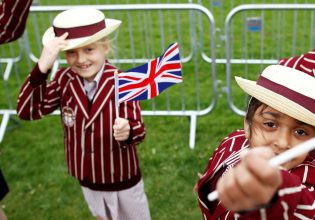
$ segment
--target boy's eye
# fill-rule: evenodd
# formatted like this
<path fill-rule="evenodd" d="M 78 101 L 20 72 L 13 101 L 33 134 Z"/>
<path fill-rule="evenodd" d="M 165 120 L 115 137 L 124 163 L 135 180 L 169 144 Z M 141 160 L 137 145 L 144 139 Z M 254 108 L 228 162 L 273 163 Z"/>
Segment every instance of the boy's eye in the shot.
<path fill-rule="evenodd" d="M 70 50 L 68 50 L 64 52 L 68 55 L 74 54 L 74 51 Z"/>
<path fill-rule="evenodd" d="M 88 53 L 89 52 L 93 51 L 93 48 L 87 48 L 85 49 Z"/>

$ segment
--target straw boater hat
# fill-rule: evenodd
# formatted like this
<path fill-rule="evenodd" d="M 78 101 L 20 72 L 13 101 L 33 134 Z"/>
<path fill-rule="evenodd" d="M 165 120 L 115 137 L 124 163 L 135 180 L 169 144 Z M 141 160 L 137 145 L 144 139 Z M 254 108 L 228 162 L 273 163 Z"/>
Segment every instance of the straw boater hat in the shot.
<path fill-rule="evenodd" d="M 81 47 L 97 41 L 108 35 L 117 29 L 121 23 L 120 20 L 105 18 L 104 14 L 100 11 L 96 9 L 84 7 L 78 7 L 80 8 L 75 8 L 64 11 L 57 15 L 53 21 L 53 26 L 46 30 L 43 36 L 42 41 L 44 45 L 55 37 L 60 36 L 66 32 L 70 33 L 67 38 L 68 42 L 68 46 L 62 50 L 67 50 Z"/>
<path fill-rule="evenodd" d="M 235 77 L 238 84 L 245 92 L 271 107 L 279 111 L 305 123 L 315 126 L 315 49 L 305 54 L 287 59 L 281 59 L 278 65 L 271 65 L 264 69 L 256 82 L 239 77 Z"/>

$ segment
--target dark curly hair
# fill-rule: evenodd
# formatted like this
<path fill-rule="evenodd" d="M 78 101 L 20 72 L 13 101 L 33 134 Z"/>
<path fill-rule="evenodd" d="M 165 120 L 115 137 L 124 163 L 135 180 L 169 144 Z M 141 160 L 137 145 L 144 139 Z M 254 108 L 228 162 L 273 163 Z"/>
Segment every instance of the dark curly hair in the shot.
<path fill-rule="evenodd" d="M 254 126 L 253 119 L 256 112 L 260 106 L 264 106 L 258 114 L 261 114 L 263 110 L 267 107 L 269 107 L 266 104 L 251 96 L 248 103 L 247 112 L 245 116 L 245 120 L 249 126 L 250 137 L 249 135 L 250 139 L 252 135 L 252 132 L 254 132 L 253 127 Z"/>

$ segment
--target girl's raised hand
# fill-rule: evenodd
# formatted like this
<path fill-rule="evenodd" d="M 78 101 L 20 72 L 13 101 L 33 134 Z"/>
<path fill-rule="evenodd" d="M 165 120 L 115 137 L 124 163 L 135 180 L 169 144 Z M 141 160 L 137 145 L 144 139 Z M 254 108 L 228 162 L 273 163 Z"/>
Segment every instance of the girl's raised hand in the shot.
<path fill-rule="evenodd" d="M 39 68 L 42 73 L 48 73 L 48 72 L 52 67 L 58 56 L 60 51 L 67 46 L 67 42 L 66 39 L 68 35 L 67 31 L 66 33 L 65 33 L 59 37 L 56 37 L 46 44 L 43 49 L 40 57 L 38 62 Z"/>
<path fill-rule="evenodd" d="M 225 176 L 222 177 L 218 182 L 216 187 L 219 195 L 219 199 L 225 207 L 235 212 L 254 209 L 260 206 L 266 205 L 271 202 L 272 198 L 273 198 L 282 182 L 281 174 L 279 168 L 269 164 L 269 159 L 274 156 L 273 152 L 268 147 L 258 147 L 248 151 L 246 155 L 243 155 L 241 162 L 235 167 L 230 169 Z"/>

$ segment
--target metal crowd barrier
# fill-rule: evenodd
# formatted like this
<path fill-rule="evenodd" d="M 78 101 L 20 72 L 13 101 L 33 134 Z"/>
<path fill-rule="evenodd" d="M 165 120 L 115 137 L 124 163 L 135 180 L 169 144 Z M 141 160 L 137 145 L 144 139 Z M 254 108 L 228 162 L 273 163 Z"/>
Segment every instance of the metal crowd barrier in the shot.
<path fill-rule="evenodd" d="M 88 5 L 105 12 L 105 16 L 122 20 L 123 22 L 117 35 L 112 37 L 113 48 L 117 48 L 110 58 L 111 62 L 123 70 L 139 65 L 161 55 L 168 45 L 178 41 L 183 69 L 183 83 L 176 85 L 165 91 L 159 96 L 151 100 L 142 101 L 142 114 L 145 116 L 184 116 L 190 118 L 189 147 L 193 149 L 195 145 L 195 141 L 197 117 L 204 115 L 212 111 L 216 103 L 216 87 L 215 46 L 215 24 L 213 16 L 209 10 L 201 5 L 189 4 L 135 4 L 113 5 Z M 30 14 L 26 31 L 23 39 L 29 43 L 24 47 L 28 58 L 34 64 L 38 59 L 42 48 L 41 41 L 41 37 L 46 29 L 51 25 L 53 17 L 61 11 L 76 7 L 81 7 L 83 6 L 66 5 L 64 6 L 32 6 L 30 10 Z M 0 115 L 3 115 L 0 130 L 0 142 L 1 142 L 10 116 L 16 114 L 15 110 L 9 109 L 1 109 Z M 200 63 L 199 57 L 205 44 L 208 47 L 207 52 L 207 56 L 212 57 L 211 62 L 206 62 Z M 202 20 L 208 31 L 202 32 L 198 32 L 198 25 L 194 19 L 197 15 Z M 65 59 L 61 56 L 54 66 L 53 72 L 55 72 L 59 66 L 65 65 Z M 204 39 L 201 44 L 198 39 Z M 58 110 L 52 114 L 59 114 Z"/>
<path fill-rule="evenodd" d="M 244 94 L 236 85 L 233 78 L 236 75 L 255 80 L 260 72 L 266 65 L 277 63 L 277 60 L 283 57 L 290 57 L 314 48 L 315 40 L 315 9 L 315 4 L 255 4 L 241 5 L 232 9 L 225 18 L 224 29 L 219 47 L 224 50 L 224 55 L 217 56 L 216 33 L 217 29 L 212 13 L 206 8 L 200 5 L 192 3 L 188 4 L 147 4 L 92 6 L 104 11 L 106 16 L 123 20 L 123 24 L 118 35 L 113 38 L 113 43 L 118 49 L 109 60 L 124 70 L 146 62 L 150 59 L 159 56 L 171 42 L 177 41 L 180 46 L 183 67 L 184 83 L 176 85 L 151 101 L 143 101 L 143 115 L 166 116 L 184 116 L 190 118 L 189 146 L 194 149 L 197 117 L 207 114 L 215 107 L 217 96 L 216 64 L 224 64 L 226 68 L 226 91 L 228 104 L 232 111 L 239 115 L 244 115 L 247 98 Z M 41 37 L 45 29 L 50 25 L 54 15 L 63 10 L 77 6 L 69 5 L 65 6 L 32 6 L 27 29 L 23 41 L 27 42 L 20 47 L 26 51 L 29 62 L 36 62 L 41 50 Z M 0 63 L 4 62 L 9 70 L 0 70 L 5 73 L 3 79 L 8 79 L 11 71 L 17 62 L 26 58 L 18 53 L 7 60 L 7 56 L 1 55 Z M 8 103 L 0 112 L 2 116 L 0 131 L 0 141 L 1 143 L 10 116 L 16 114 L 11 108 L 12 104 Z M 66 62 L 61 56 L 55 66 L 55 70 Z M 54 114 L 58 114 L 57 110 Z"/>

